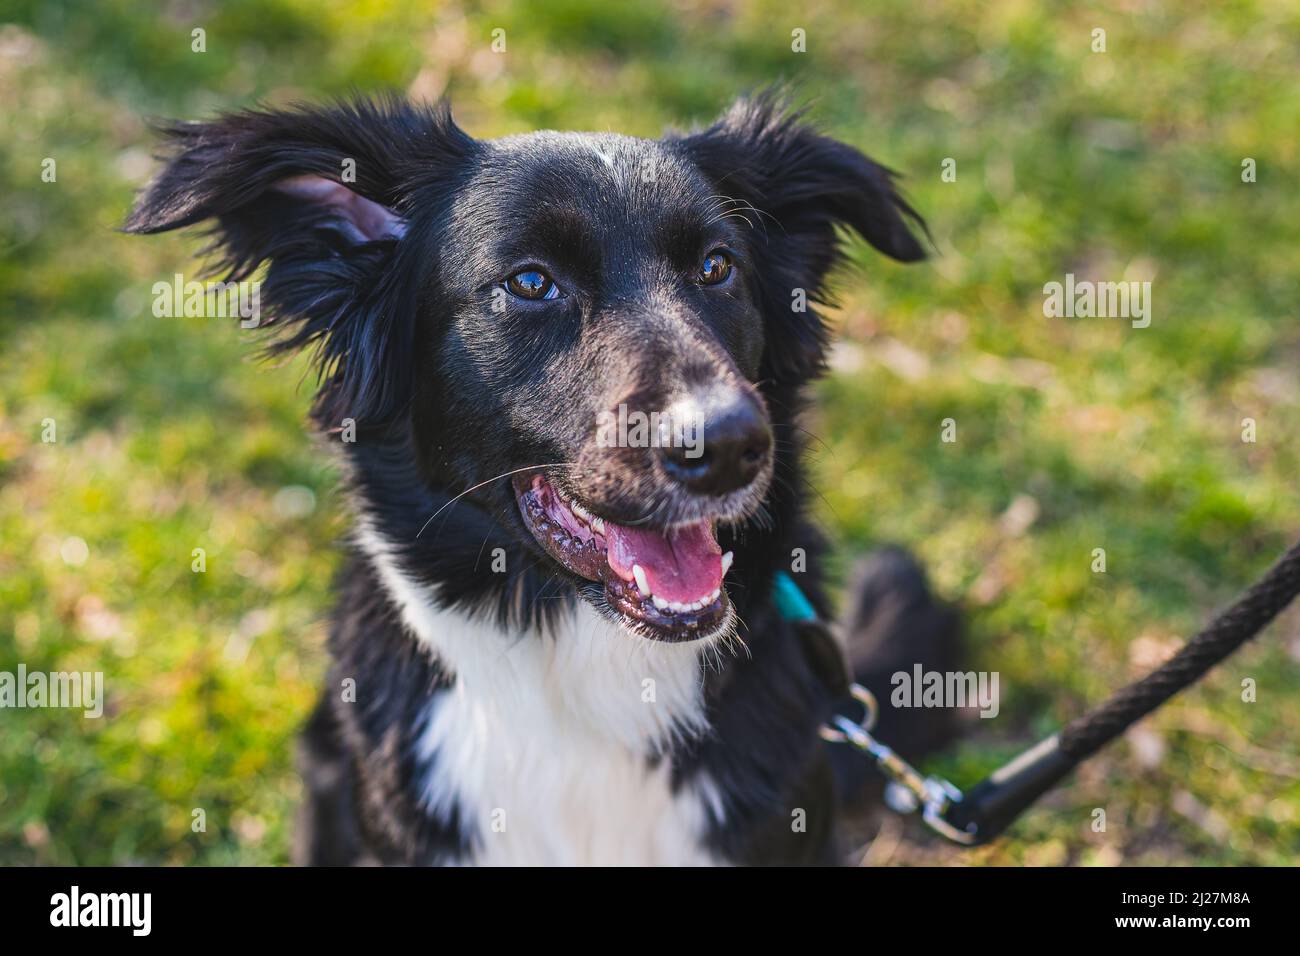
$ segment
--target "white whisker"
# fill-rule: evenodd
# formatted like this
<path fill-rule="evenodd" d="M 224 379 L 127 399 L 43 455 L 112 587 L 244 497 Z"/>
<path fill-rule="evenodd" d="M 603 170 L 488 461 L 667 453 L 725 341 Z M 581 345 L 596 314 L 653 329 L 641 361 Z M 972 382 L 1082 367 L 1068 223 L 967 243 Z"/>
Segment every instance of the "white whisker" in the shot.
<path fill-rule="evenodd" d="M 422 533 L 437 516 L 464 496 L 502 478 L 529 471 L 563 467 L 572 467 L 576 462 L 559 462 L 561 463 L 546 464 L 527 466 L 503 473 L 472 486 L 456 495 L 435 512 L 423 525 L 415 537 L 419 538 Z"/>

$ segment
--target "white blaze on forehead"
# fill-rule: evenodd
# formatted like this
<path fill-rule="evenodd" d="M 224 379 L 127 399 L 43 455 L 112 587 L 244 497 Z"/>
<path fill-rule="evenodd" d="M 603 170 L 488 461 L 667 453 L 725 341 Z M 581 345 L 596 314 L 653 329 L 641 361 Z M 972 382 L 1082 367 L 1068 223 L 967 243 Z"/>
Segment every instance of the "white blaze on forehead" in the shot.
<path fill-rule="evenodd" d="M 653 148 L 641 148 L 644 143 L 621 141 L 615 137 L 588 144 L 587 149 L 595 161 L 595 171 L 598 175 L 603 171 L 607 172 L 616 189 L 634 189 L 644 177 L 644 170 L 647 163 L 657 164 L 659 160 Z"/>
<path fill-rule="evenodd" d="M 616 190 L 626 187 L 631 176 L 630 164 L 624 157 L 622 162 L 618 162 L 618 145 L 611 143 L 606 143 L 599 145 L 592 145 L 592 151 L 599 164 L 596 169 L 597 177 L 602 169 L 606 170 Z"/>

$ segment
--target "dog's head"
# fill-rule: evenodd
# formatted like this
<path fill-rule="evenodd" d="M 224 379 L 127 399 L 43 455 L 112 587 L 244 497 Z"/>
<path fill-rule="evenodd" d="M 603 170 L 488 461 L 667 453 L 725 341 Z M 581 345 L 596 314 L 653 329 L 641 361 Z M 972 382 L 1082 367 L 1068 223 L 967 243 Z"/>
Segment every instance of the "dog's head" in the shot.
<path fill-rule="evenodd" d="M 151 233 L 214 219 L 218 245 L 237 280 L 269 261 L 261 296 L 284 349 L 316 345 L 325 371 L 314 415 L 325 428 L 345 421 L 408 428 L 422 477 L 433 488 L 464 491 L 606 613 L 647 637 L 678 641 L 716 634 L 732 619 L 723 580 L 731 559 L 717 544 L 717 524 L 743 522 L 764 506 L 780 444 L 774 440 L 768 400 L 811 378 L 821 368 L 826 332 L 812 307 L 838 254 L 836 227 L 849 226 L 884 254 L 907 262 L 924 256 L 906 221 L 916 216 L 894 190 L 890 173 L 850 147 L 821 136 L 769 95 L 738 102 L 720 121 L 702 132 L 652 141 L 614 135 L 545 132 L 478 142 L 456 128 L 445 108 L 425 109 L 398 100 L 282 112 L 245 112 L 210 123 L 167 127 L 175 151 L 128 221 L 128 231 Z"/>

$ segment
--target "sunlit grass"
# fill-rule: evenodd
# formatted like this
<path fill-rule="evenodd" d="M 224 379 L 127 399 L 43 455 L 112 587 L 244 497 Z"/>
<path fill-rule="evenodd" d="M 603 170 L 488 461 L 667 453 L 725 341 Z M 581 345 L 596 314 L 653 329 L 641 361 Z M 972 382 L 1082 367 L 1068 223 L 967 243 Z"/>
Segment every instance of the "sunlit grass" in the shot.
<path fill-rule="evenodd" d="M 841 564 L 881 541 L 902 541 L 924 556 L 940 589 L 968 610 L 974 667 L 1001 672 L 1002 709 L 935 766 L 966 783 L 1149 667 L 1260 571 L 1300 531 L 1300 388 L 1296 316 L 1300 207 L 1300 10 L 1282 2 L 1130 9 L 1120 4 L 1070 13 L 1013 2 L 774 3 L 631 3 L 349 4 L 337 1 L 151 5 L 31 1 L 0 32 L 0 301 L 0 668 L 104 670 L 110 715 L 96 722 L 62 711 L 0 711 L 0 863 L 284 863 L 298 791 L 291 746 L 325 668 L 324 627 L 345 519 L 330 465 L 301 428 L 313 381 L 303 360 L 276 369 L 253 361 L 254 342 L 216 320 L 152 318 L 151 283 L 191 268 L 196 240 L 126 238 L 113 231 L 151 168 L 146 118 L 392 87 L 452 97 L 461 123 L 482 137 L 548 126 L 656 134 L 664 126 L 705 122 L 738 92 L 778 79 L 794 83 L 827 129 L 904 173 L 908 194 L 929 219 L 939 253 L 920 267 L 885 263 L 859 243 L 836 284 L 843 341 L 808 428 L 821 497 L 812 503 L 836 538 Z M 1294 614 L 1077 776 L 1001 844 L 966 857 L 928 842 L 899 848 L 894 861 L 1025 863 L 1293 863 L 1300 855 L 1300 619 Z M 1146 330 L 1116 319 L 1044 319 L 1041 286 L 1066 274 L 1152 280 L 1155 318 Z M 807 30 L 808 53 L 790 52 L 793 28 Z M 1090 51 L 1095 27 L 1107 29 L 1107 53 Z M 1256 159 L 1258 182 L 1241 182 L 1243 158 Z M 1258 702 L 1240 700 L 1245 677 L 1258 681 Z M 494 28 L 506 30 L 507 53 L 489 50 Z M 58 182 L 41 181 L 44 158 L 57 160 Z M 194 28 L 205 28 L 207 53 L 190 51 Z M 1107 809 L 1107 833 L 1090 830 L 1096 807 Z M 956 420 L 957 442 L 939 440 L 944 418 Z M 1106 549 L 1107 573 L 1091 571 L 1093 549 Z M 1257 442 L 1241 441 L 1243 418 L 1257 422 Z M 946 157 L 957 159 L 956 182 L 939 178 Z M 57 443 L 42 442 L 44 420 L 55 420 Z M 193 573 L 194 548 L 204 549 L 207 572 Z"/>

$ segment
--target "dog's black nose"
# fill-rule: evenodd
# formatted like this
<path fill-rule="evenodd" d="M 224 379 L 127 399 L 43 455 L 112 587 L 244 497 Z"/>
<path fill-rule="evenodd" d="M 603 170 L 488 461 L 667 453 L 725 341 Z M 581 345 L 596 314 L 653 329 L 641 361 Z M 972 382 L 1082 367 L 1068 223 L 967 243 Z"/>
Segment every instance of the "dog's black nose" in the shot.
<path fill-rule="evenodd" d="M 694 426 L 681 433 L 687 438 L 659 449 L 664 469 L 672 479 L 696 494 L 718 496 L 746 487 L 760 474 L 772 446 L 771 430 L 765 412 L 752 396 L 734 389 L 713 388 L 699 393 L 676 406 L 673 416 L 679 421 L 690 421 Z"/>

